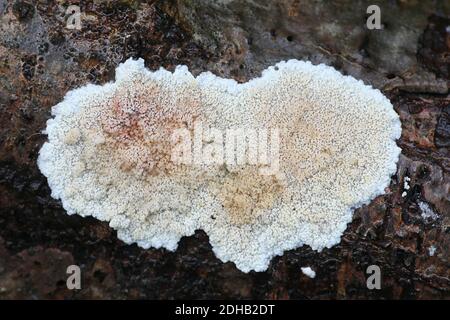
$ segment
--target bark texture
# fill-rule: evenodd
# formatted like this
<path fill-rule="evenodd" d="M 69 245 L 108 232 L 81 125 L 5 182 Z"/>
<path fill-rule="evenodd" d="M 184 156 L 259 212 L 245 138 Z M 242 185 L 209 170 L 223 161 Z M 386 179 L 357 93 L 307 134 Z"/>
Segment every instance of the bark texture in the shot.
<path fill-rule="evenodd" d="M 448 94 L 450 70 L 450 5 L 448 1 L 417 0 L 379 1 L 383 30 L 368 30 L 365 26 L 369 1 L 231 0 L 105 1 L 0 0 L 0 299 L 21 298 L 33 299 L 124 298 L 166 299 L 171 298 L 351 299 L 368 298 L 401 299 L 450 298 L 449 246 L 450 242 L 450 101 Z M 305 246 L 274 259 L 266 272 L 244 274 L 231 263 L 223 263 L 214 257 L 206 234 L 199 230 L 193 237 L 183 238 L 176 253 L 153 249 L 147 250 L 122 243 L 108 225 L 91 218 L 66 215 L 59 202 L 52 199 L 46 181 L 36 167 L 37 154 L 46 138 L 40 133 L 50 115 L 50 108 L 61 100 L 67 91 L 88 83 L 104 83 L 113 79 L 115 66 L 130 57 L 142 57 L 151 69 L 186 64 L 195 74 L 207 70 L 244 82 L 256 76 L 266 67 L 284 59 L 297 58 L 330 65 L 380 89 L 390 98 L 401 118 L 403 132 L 398 144 L 403 149 L 397 173 L 392 179 L 389 192 L 356 211 L 339 245 L 318 253 Z M 71 291 L 66 288 L 66 267 L 71 264 L 80 265 L 82 272 L 82 290 Z M 372 264 L 380 266 L 382 273 L 382 290 L 367 290 L 365 269 Z M 69 5 L 80 5 L 82 30 L 66 29 L 66 21 L 72 13 L 66 11 Z M 309 265 L 316 273 L 316 279 L 307 278 L 300 270 Z M 410 186 L 405 190 L 405 177 Z"/>

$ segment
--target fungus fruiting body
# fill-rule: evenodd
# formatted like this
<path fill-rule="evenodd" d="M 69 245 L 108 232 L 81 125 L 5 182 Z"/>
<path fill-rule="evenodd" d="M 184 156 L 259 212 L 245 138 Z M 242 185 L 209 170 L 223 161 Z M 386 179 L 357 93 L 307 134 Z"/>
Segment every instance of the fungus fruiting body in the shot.
<path fill-rule="evenodd" d="M 399 119 L 388 99 L 378 91 L 349 76 L 343 76 L 331 67 L 293 60 L 282 62 L 263 71 L 262 76 L 242 84 L 207 73 L 194 77 L 185 66 L 178 66 L 173 73 L 163 69 L 153 72 L 146 69 L 143 60 L 130 59 L 116 68 L 116 81 L 102 86 L 90 85 L 68 92 L 63 101 L 51 109 L 53 117 L 47 123 L 48 141 L 42 147 L 38 161 L 39 168 L 47 178 L 54 198 L 59 199 L 67 212 L 109 221 L 110 226 L 117 229 L 118 237 L 127 243 L 135 243 L 144 248 L 154 247 L 175 250 L 181 237 L 191 235 L 199 228 L 207 233 L 216 256 L 223 261 L 232 261 L 244 272 L 265 270 L 273 256 L 306 244 L 317 250 L 336 245 L 352 216 L 352 211 L 385 191 L 395 170 L 400 151 L 395 142 L 402 132 Z"/>
<path fill-rule="evenodd" d="M 316 272 L 310 267 L 302 267 L 301 270 L 303 274 L 312 279 L 315 278 L 316 274 Z"/>

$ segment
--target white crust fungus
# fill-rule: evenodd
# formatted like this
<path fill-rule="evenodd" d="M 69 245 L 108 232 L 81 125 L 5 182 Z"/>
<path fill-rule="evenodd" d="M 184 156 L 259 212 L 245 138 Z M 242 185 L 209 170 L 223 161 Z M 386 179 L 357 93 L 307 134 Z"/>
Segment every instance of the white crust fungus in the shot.
<path fill-rule="evenodd" d="M 310 267 L 301 267 L 301 270 L 303 274 L 312 279 L 315 278 L 316 274 L 316 272 Z"/>
<path fill-rule="evenodd" d="M 400 151 L 395 142 L 401 134 L 400 121 L 391 104 L 380 92 L 349 76 L 343 76 L 331 67 L 294 60 L 284 61 L 266 69 L 260 77 L 242 84 L 207 73 L 194 77 L 185 66 L 180 66 L 172 73 L 163 69 L 153 72 L 146 69 L 143 60 L 130 60 L 118 66 L 115 81 L 102 86 L 90 85 L 68 92 L 63 101 L 52 108 L 53 119 L 48 120 L 46 131 L 48 139 L 40 151 L 38 166 L 47 179 L 54 199 L 60 199 L 67 213 L 95 217 L 109 222 L 110 226 L 118 231 L 118 237 L 127 243 L 135 243 L 144 248 L 161 248 L 175 250 L 181 237 L 191 235 L 199 228 L 207 233 L 216 256 L 223 261 L 233 261 L 241 271 L 265 271 L 272 257 L 303 245 L 319 250 L 336 245 L 351 219 L 353 210 L 383 193 L 395 171 Z M 211 137 L 232 128 L 279 129 L 279 169 L 271 174 L 262 175 L 259 171 L 261 164 L 231 166 L 226 163 L 193 165 L 175 163 L 171 157 L 174 146 L 171 137 L 173 131 L 182 128 L 192 131 L 199 120 L 207 130 L 193 138 L 203 143 L 203 148 L 211 147 Z M 194 153 L 203 151 L 194 145 Z"/>

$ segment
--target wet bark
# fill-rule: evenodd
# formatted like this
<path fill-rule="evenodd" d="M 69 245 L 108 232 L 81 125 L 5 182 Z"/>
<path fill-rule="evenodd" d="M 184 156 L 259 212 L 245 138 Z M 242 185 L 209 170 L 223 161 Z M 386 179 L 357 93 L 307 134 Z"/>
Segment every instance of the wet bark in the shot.
<path fill-rule="evenodd" d="M 218 1 L 213 3 L 209 1 L 82 1 L 82 30 L 67 29 L 65 9 L 74 1 L 64 1 L 58 6 L 56 1 L 0 1 L 0 299 L 17 298 L 258 298 L 266 299 L 393 298 L 450 298 L 449 248 L 450 244 L 450 102 L 448 94 L 450 60 L 450 8 L 446 1 L 380 1 L 383 30 L 369 30 L 365 28 L 367 1 Z M 115 66 L 129 57 L 142 57 L 151 69 L 186 64 L 194 73 L 209 70 L 219 75 L 245 81 L 259 75 L 264 68 L 280 60 L 293 58 L 331 65 L 382 90 L 391 100 L 402 121 L 403 132 L 398 144 L 403 150 L 396 175 L 392 179 L 388 193 L 356 211 L 339 245 L 318 253 L 305 246 L 273 259 L 268 270 L 261 273 L 242 273 L 231 263 L 221 263 L 213 254 L 206 234 L 200 230 L 192 237 L 183 238 L 176 252 L 152 249 L 146 250 L 122 243 L 108 224 L 94 219 L 66 215 L 59 202 L 52 199 L 46 181 L 35 165 L 38 152 L 46 138 L 41 134 L 52 106 L 61 101 L 67 91 L 87 83 L 104 83 L 113 79 Z M 66 289 L 66 267 L 71 264 L 80 265 L 82 272 L 82 290 L 72 291 Z M 382 290 L 368 290 L 366 268 L 374 264 L 380 266 L 382 273 Z M 313 280 L 305 276 L 299 268 L 309 266 L 317 273 Z M 405 189 L 405 177 L 409 178 L 409 189 Z"/>

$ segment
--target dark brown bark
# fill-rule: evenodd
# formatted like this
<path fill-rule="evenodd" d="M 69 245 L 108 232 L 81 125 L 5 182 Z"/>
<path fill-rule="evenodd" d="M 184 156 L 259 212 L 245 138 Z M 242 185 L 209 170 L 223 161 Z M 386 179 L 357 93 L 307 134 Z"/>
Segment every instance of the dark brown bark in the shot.
<path fill-rule="evenodd" d="M 0 1 L 0 299 L 19 298 L 258 298 L 267 299 L 392 298 L 450 298 L 449 248 L 450 244 L 450 101 L 448 95 L 450 44 L 450 9 L 447 1 L 380 1 L 383 30 L 368 30 L 365 26 L 367 1 L 223 1 L 213 5 L 205 1 L 121 1 L 117 3 L 82 1 L 82 30 L 65 29 L 64 10 L 71 1 L 58 8 L 55 1 Z M 392 179 L 389 192 L 356 211 L 339 245 L 318 253 L 305 246 L 273 259 L 268 271 L 260 273 L 242 273 L 231 263 L 221 263 L 213 254 L 205 233 L 199 230 L 194 236 L 182 239 L 176 253 L 153 249 L 147 250 L 122 243 L 107 224 L 94 219 L 66 215 L 59 202 L 52 199 L 46 181 L 35 165 L 38 152 L 46 138 L 41 134 L 52 106 L 61 101 L 67 91 L 87 83 L 104 83 L 113 79 L 115 66 L 129 57 L 142 57 L 151 69 L 186 64 L 195 73 L 208 70 L 225 77 L 246 81 L 258 75 L 266 67 L 280 60 L 293 58 L 331 65 L 382 90 L 391 100 L 402 121 L 403 133 L 398 143 L 403 150 L 396 175 Z M 69 264 L 78 264 L 82 271 L 82 290 L 70 291 L 65 288 L 66 269 Z M 382 273 L 382 290 L 367 290 L 365 269 L 372 264 L 380 265 Z M 299 269 L 309 265 L 317 274 L 315 279 L 307 278 Z M 404 190 L 405 177 L 409 177 L 410 190 Z M 427 217 L 424 206 L 434 214 Z"/>

